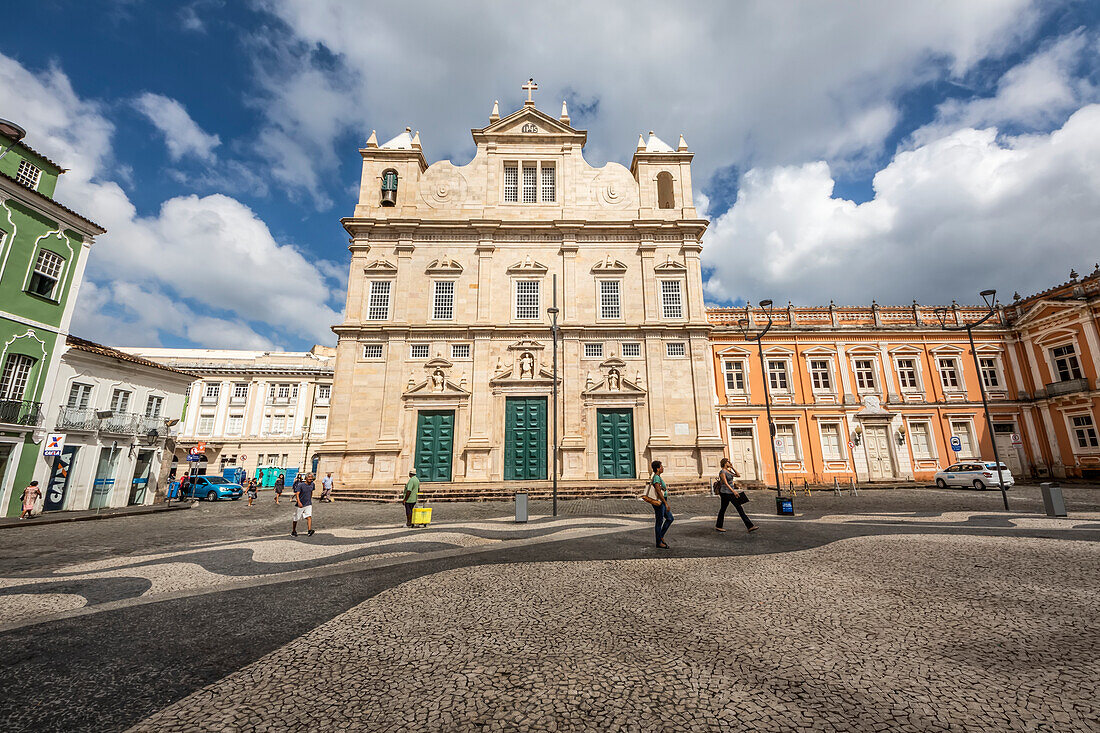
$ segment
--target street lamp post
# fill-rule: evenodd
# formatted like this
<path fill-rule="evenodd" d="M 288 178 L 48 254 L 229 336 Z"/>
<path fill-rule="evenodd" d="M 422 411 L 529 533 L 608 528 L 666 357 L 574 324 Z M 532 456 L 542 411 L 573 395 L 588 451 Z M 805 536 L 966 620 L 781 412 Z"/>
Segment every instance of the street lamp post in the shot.
<path fill-rule="evenodd" d="M 769 431 L 769 439 L 775 472 L 777 497 L 781 493 L 780 470 L 775 445 L 775 430 L 770 407 L 770 390 L 768 382 L 768 376 L 765 366 L 762 347 L 762 339 L 770 330 L 773 324 L 770 308 L 772 304 L 772 300 L 760 300 L 759 305 L 764 309 L 768 324 L 754 336 L 748 318 L 740 319 L 737 324 L 747 342 L 754 340 L 758 343 L 758 354 L 762 379 L 764 386 L 766 411 Z"/>
<path fill-rule="evenodd" d="M 995 302 L 996 290 L 983 290 L 980 294 L 989 310 L 980 320 L 973 322 L 965 322 L 961 325 L 949 326 L 947 322 L 948 309 L 944 307 L 936 308 L 934 312 L 943 329 L 949 331 L 965 330 L 967 332 L 970 348 L 976 371 L 987 427 L 992 444 L 999 485 L 1005 511 L 1009 510 L 1009 506 L 1006 489 L 1004 484 L 1000 458 L 996 443 L 996 437 L 993 426 L 979 360 L 976 351 L 973 335 L 973 328 L 983 324 L 992 318 L 995 312 Z"/>
<path fill-rule="evenodd" d="M 559 311 L 556 304 L 556 273 L 552 279 L 552 306 L 546 310 L 551 320 L 552 348 L 552 449 L 552 478 L 553 516 L 557 517 L 558 479 L 558 420 L 557 416 L 558 404 L 558 327 L 557 318 Z"/>

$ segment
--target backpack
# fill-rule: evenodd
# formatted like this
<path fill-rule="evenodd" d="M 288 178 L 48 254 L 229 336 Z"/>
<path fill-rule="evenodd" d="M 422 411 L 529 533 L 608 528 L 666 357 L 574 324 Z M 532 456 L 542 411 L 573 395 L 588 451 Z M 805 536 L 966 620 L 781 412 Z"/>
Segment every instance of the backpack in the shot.
<path fill-rule="evenodd" d="M 722 480 L 720 476 L 714 482 L 712 486 L 712 495 L 720 495 L 720 490 L 722 486 Z"/>

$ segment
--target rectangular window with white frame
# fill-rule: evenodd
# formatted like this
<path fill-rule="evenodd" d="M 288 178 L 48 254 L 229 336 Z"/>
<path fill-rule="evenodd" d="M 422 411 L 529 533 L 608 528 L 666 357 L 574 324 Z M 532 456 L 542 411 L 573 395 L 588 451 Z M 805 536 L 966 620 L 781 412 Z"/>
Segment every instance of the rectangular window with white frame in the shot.
<path fill-rule="evenodd" d="M 745 365 L 743 361 L 739 360 L 723 360 L 723 371 L 725 379 L 725 385 L 727 393 L 744 393 L 746 384 L 745 375 Z"/>
<path fill-rule="evenodd" d="M 325 384 L 317 385 L 317 404 L 329 404 L 331 397 L 331 385 Z"/>
<path fill-rule="evenodd" d="M 623 358 L 635 358 L 641 356 L 641 352 L 640 343 L 636 342 L 623 342 L 621 345 L 621 350 Z"/>
<path fill-rule="evenodd" d="M 599 289 L 600 305 L 599 311 L 601 319 L 605 319 L 616 320 L 621 319 L 621 284 L 619 280 L 598 280 Z"/>
<path fill-rule="evenodd" d="M 809 368 L 813 390 L 819 392 L 831 392 L 833 389 L 830 365 L 829 361 L 825 359 L 811 359 L 809 362 Z"/>
<path fill-rule="evenodd" d="M 527 163 L 525 162 L 522 167 L 522 197 L 523 203 L 533 203 L 537 202 L 537 188 L 538 184 L 537 167 L 536 163 Z"/>
<path fill-rule="evenodd" d="M 982 357 L 978 359 L 981 372 L 981 378 L 986 389 L 999 389 L 1001 385 L 998 366 L 996 358 L 992 357 Z"/>
<path fill-rule="evenodd" d="M 434 284 L 432 315 L 433 320 L 452 320 L 454 316 L 455 282 L 451 280 L 437 280 Z"/>
<path fill-rule="evenodd" d="M 70 390 L 66 404 L 67 409 L 74 410 L 83 410 L 88 409 L 92 392 L 92 385 L 90 384 L 75 382 L 71 384 Z"/>
<path fill-rule="evenodd" d="M 145 418 L 155 419 L 160 418 L 162 410 L 164 397 L 155 395 L 148 395 L 145 410 Z"/>
<path fill-rule="evenodd" d="M 1068 381 L 1081 379 L 1083 375 L 1080 366 L 1073 344 L 1067 344 L 1049 349 L 1056 376 L 1058 381 Z"/>
<path fill-rule="evenodd" d="M 543 162 L 540 164 L 541 172 L 540 202 L 544 203 L 553 203 L 556 199 L 556 170 L 553 164 Z"/>
<path fill-rule="evenodd" d="M 784 392 L 789 391 L 789 378 L 787 361 L 782 359 L 767 360 L 767 365 L 769 386 L 772 391 Z"/>
<path fill-rule="evenodd" d="M 503 189 L 504 201 L 507 203 L 514 203 L 518 202 L 518 192 L 519 188 L 518 184 L 519 178 L 517 163 L 504 163 L 504 185 Z"/>
<path fill-rule="evenodd" d="M 875 359 L 855 359 L 853 363 L 856 380 L 857 391 L 873 391 L 876 389 L 875 368 Z"/>
<path fill-rule="evenodd" d="M 55 299 L 58 284 L 60 280 L 65 261 L 63 257 L 49 250 L 40 249 L 27 290 L 29 293 L 50 299 Z"/>
<path fill-rule="evenodd" d="M 902 358 L 897 360 L 897 370 L 900 388 L 903 392 L 919 390 L 918 372 L 916 360 L 911 358 Z"/>
<path fill-rule="evenodd" d="M 451 345 L 451 360 L 463 360 L 471 358 L 471 345 L 467 343 L 456 343 Z"/>
<path fill-rule="evenodd" d="M 228 417 L 226 425 L 226 434 L 236 436 L 241 435 L 243 430 L 244 416 L 240 413 L 231 413 Z"/>
<path fill-rule="evenodd" d="M 311 427 L 311 432 L 315 435 L 325 435 L 327 431 L 327 415 L 315 415 Z"/>
<path fill-rule="evenodd" d="M 218 402 L 221 384 L 217 382 L 208 382 L 204 384 L 203 390 L 202 403 L 205 404 L 214 404 Z"/>
<path fill-rule="evenodd" d="M 968 420 L 951 420 L 950 425 L 953 437 L 958 437 L 961 445 L 956 457 L 960 459 L 972 459 L 976 458 L 974 435 L 972 423 Z"/>
<path fill-rule="evenodd" d="M 841 448 L 841 429 L 839 423 L 831 422 L 822 422 L 819 426 L 821 434 L 821 438 L 822 454 L 825 459 L 836 460 L 840 460 L 844 458 Z"/>
<path fill-rule="evenodd" d="M 912 451 L 914 458 L 928 460 L 936 458 L 931 425 L 928 421 L 911 421 L 908 423 L 909 429 L 909 438 Z"/>
<path fill-rule="evenodd" d="M 1083 449 L 1090 449 L 1100 447 L 1097 431 L 1091 415 L 1087 414 L 1069 416 L 1072 426 L 1077 447 Z"/>
<path fill-rule="evenodd" d="M 430 354 L 430 345 L 425 343 L 415 343 L 410 345 L 410 359 L 415 360 L 425 360 L 429 358 Z"/>
<path fill-rule="evenodd" d="M 683 342 L 666 342 L 666 356 L 673 358 L 683 358 L 686 354 L 686 344 Z"/>
<path fill-rule="evenodd" d="M 244 382 L 242 383 L 234 383 L 231 398 L 231 402 L 238 404 L 245 402 L 247 400 L 249 388 L 249 383 Z"/>
<path fill-rule="evenodd" d="M 23 400 L 31 369 L 36 361 L 32 357 L 20 354 L 10 354 L 6 360 L 2 377 L 0 377 L 0 399 L 9 400 Z"/>
<path fill-rule="evenodd" d="M 16 181 L 32 189 L 36 190 L 40 181 L 42 170 L 27 160 L 21 160 L 17 172 Z"/>
<path fill-rule="evenodd" d="M 666 319 L 679 319 L 683 317 L 682 283 L 678 280 L 662 280 L 660 283 L 662 317 Z"/>
<path fill-rule="evenodd" d="M 128 412 L 131 395 L 131 391 L 120 389 L 114 389 L 112 395 L 110 409 L 114 412 L 116 417 L 121 414 Z"/>
<path fill-rule="evenodd" d="M 204 436 L 211 435 L 213 430 L 214 418 L 214 413 L 201 413 L 198 420 L 197 433 Z"/>
<path fill-rule="evenodd" d="M 391 281 L 387 280 L 375 280 L 370 282 L 369 291 L 367 320 L 385 320 L 389 319 L 390 305 Z"/>
<path fill-rule="evenodd" d="M 586 342 L 584 345 L 584 358 L 603 358 L 603 342 Z"/>
<path fill-rule="evenodd" d="M 514 317 L 518 320 L 535 320 L 540 318 L 540 280 L 515 280 L 515 302 Z"/>
<path fill-rule="evenodd" d="M 780 460 L 787 461 L 795 461 L 799 459 L 799 447 L 797 444 L 797 431 L 794 423 L 776 423 L 777 454 Z"/>
<path fill-rule="evenodd" d="M 363 344 L 363 358 L 367 360 L 379 360 L 383 358 L 383 345 L 379 343 L 375 344 Z"/>
<path fill-rule="evenodd" d="M 937 359 L 937 365 L 941 380 L 942 387 L 946 390 L 960 390 L 960 380 L 957 360 L 952 357 L 941 357 Z"/>

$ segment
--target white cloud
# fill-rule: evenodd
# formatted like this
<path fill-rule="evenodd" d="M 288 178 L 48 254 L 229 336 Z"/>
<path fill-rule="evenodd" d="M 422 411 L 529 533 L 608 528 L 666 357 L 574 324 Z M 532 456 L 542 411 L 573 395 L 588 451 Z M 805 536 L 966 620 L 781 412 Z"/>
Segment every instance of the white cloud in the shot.
<path fill-rule="evenodd" d="M 185 156 L 190 155 L 208 163 L 215 162 L 214 150 L 221 142 L 218 135 L 206 133 L 190 116 L 181 103 L 176 100 L 163 95 L 146 92 L 134 100 L 134 105 L 164 136 L 170 157 L 174 161 L 179 161 Z"/>
<path fill-rule="evenodd" d="M 1061 37 L 1005 73 L 999 80 L 994 96 L 962 100 L 950 100 L 938 106 L 935 120 L 912 134 L 912 143 L 921 144 L 943 136 L 956 129 L 1014 124 L 1030 129 L 1046 129 L 1086 103 L 1100 99 L 1097 87 L 1085 77 L 1076 73 L 1078 65 L 1084 61 L 1096 64 L 1097 42 L 1080 29 Z"/>
<path fill-rule="evenodd" d="M 164 202 L 154 215 L 141 216 L 120 185 L 111 179 L 113 127 L 97 104 L 78 98 L 65 75 L 56 67 L 38 76 L 0 53 L 0 109 L 20 109 L 20 122 L 28 131 L 28 143 L 72 169 L 59 182 L 58 198 L 108 228 L 92 247 L 86 281 L 74 315 L 74 333 L 115 343 L 159 342 L 162 335 L 178 335 L 205 345 L 283 345 L 289 337 L 329 343 L 335 339 L 328 327 L 340 320 L 340 314 L 328 305 L 333 299 L 323 271 L 292 246 L 279 244 L 263 222 L 243 203 L 224 195 L 174 197 Z M 274 338 L 263 337 L 255 328 L 265 324 Z"/>
<path fill-rule="evenodd" d="M 803 303 L 867 302 L 873 297 L 884 303 L 975 301 L 979 290 L 994 286 L 1007 301 L 1015 289 L 1026 295 L 1065 279 L 1071 267 L 1089 268 L 1096 258 L 1096 243 L 1100 238 L 1100 105 L 1090 105 L 1075 112 L 1062 128 L 1049 133 L 998 139 L 996 129 L 963 129 L 898 155 L 874 177 L 874 199 L 862 204 L 834 197 L 830 169 L 824 162 L 751 170 L 744 176 L 736 205 L 712 223 L 704 239 L 704 263 L 714 270 L 706 291 L 715 299 L 727 300 L 739 297 Z"/>
<path fill-rule="evenodd" d="M 674 6 L 659 2 L 512 4 L 505 13 L 496 2 L 429 2 L 381 13 L 374 5 L 330 0 L 263 0 L 263 5 L 286 21 L 290 40 L 265 30 L 265 39 L 280 50 L 266 74 L 264 106 L 272 132 L 263 144 L 283 157 L 275 173 L 282 183 L 308 192 L 334 165 L 333 141 L 350 128 L 363 140 L 374 127 L 382 140 L 409 125 L 420 130 L 428 159 L 463 158 L 472 150 L 468 128 L 485 124 L 494 99 L 500 99 L 504 114 L 520 105 L 522 81 L 533 75 L 541 86 L 536 98 L 540 108 L 555 114 L 564 96 L 598 101 L 598 113 L 575 121 L 590 130 L 586 154 L 592 162 L 630 157 L 638 131 L 653 129 L 668 140 L 684 132 L 696 155 L 695 181 L 705 181 L 719 167 L 790 164 L 816 157 L 864 159 L 878 152 L 899 117 L 893 101 L 902 92 L 930 79 L 963 74 L 983 59 L 1003 53 L 1032 31 L 1037 14 L 1030 0 L 845 2 L 789 4 L 766 0 L 732 3 L 685 2 Z"/>

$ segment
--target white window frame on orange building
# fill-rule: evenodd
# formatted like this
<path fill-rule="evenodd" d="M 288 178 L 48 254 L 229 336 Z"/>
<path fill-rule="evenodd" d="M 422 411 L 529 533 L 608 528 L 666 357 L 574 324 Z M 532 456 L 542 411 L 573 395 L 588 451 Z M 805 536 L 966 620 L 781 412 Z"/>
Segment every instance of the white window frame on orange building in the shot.
<path fill-rule="evenodd" d="M 963 349 L 953 345 L 942 345 L 931 350 L 932 365 L 935 371 L 936 378 L 945 397 L 953 397 L 957 399 L 966 397 L 968 388 L 963 359 Z M 948 386 L 944 381 L 944 374 L 940 364 L 941 359 L 949 359 L 953 361 L 955 374 L 958 382 L 957 386 Z"/>
<path fill-rule="evenodd" d="M 776 438 L 780 437 L 780 428 L 790 426 L 792 433 L 792 442 L 793 458 L 784 455 L 777 450 L 777 455 L 780 462 L 793 463 L 803 461 L 802 447 L 800 438 L 799 419 L 797 418 L 775 417 L 773 421 L 776 427 Z M 784 450 L 788 446 L 784 442 Z"/>
<path fill-rule="evenodd" d="M 794 394 L 792 360 L 791 356 L 788 352 L 771 353 L 765 352 L 764 356 L 766 373 L 763 377 L 768 380 L 768 387 L 772 395 L 790 396 Z M 786 382 L 786 387 L 777 386 L 779 380 L 772 381 L 773 363 L 783 363 L 783 376 Z"/>
<path fill-rule="evenodd" d="M 922 351 L 911 347 L 905 346 L 890 350 L 890 355 L 900 395 L 924 395 L 925 391 L 922 364 Z M 907 386 L 903 384 L 901 361 L 906 360 L 913 362 L 914 374 L 916 382 L 916 386 Z"/>
<path fill-rule="evenodd" d="M 973 452 L 968 455 L 964 455 L 962 451 L 955 454 L 952 459 L 954 463 L 961 461 L 976 461 L 982 459 L 981 452 L 981 447 L 979 443 L 974 421 L 973 415 L 946 415 L 949 431 L 948 440 L 952 436 L 956 435 L 955 428 L 955 423 L 964 423 L 967 427 L 967 439 Z"/>
<path fill-rule="evenodd" d="M 726 394 L 732 394 L 743 395 L 748 393 L 748 387 L 747 360 L 740 358 L 721 357 L 722 365 L 723 382 Z M 741 382 L 741 386 L 731 386 L 730 382 L 733 375 L 740 377 Z M 732 368 L 736 366 L 736 370 Z"/>
<path fill-rule="evenodd" d="M 878 353 L 861 349 L 849 351 L 848 356 L 853 379 L 853 384 L 858 396 L 880 394 L 881 390 L 881 366 L 879 362 Z M 860 369 L 856 367 L 858 362 L 870 361 L 871 386 L 860 386 Z"/>
<path fill-rule="evenodd" d="M 818 347 L 807 350 L 801 353 L 806 365 L 806 370 L 810 392 L 815 398 L 823 397 L 837 397 L 840 393 L 840 380 L 837 371 L 837 355 L 834 350 Z M 827 377 L 828 387 L 819 387 L 816 382 L 815 374 L 823 374 Z M 826 368 L 822 371 L 813 369 L 814 362 L 824 362 Z"/>
<path fill-rule="evenodd" d="M 1078 341 L 1074 335 L 1067 338 L 1062 338 L 1055 341 L 1044 342 L 1041 346 L 1048 366 L 1051 383 L 1055 383 L 1083 378 L 1085 374 L 1081 364 L 1081 355 Z M 1077 376 L 1071 376 L 1067 379 L 1062 379 L 1057 366 L 1058 359 L 1067 357 L 1056 357 L 1053 353 L 1054 349 L 1063 348 L 1067 346 L 1072 347 L 1073 351 L 1072 357 L 1074 362 L 1074 366 Z"/>
<path fill-rule="evenodd" d="M 1092 455 L 1100 452 L 1100 446 L 1081 446 L 1077 430 L 1082 429 L 1074 424 L 1074 418 L 1087 417 L 1091 424 L 1085 428 L 1091 429 L 1093 440 L 1100 442 L 1100 427 L 1098 427 L 1096 418 L 1089 408 L 1075 409 L 1064 413 L 1069 438 L 1072 451 L 1075 455 L 1082 454 Z"/>
<path fill-rule="evenodd" d="M 911 458 L 916 461 L 939 461 L 939 452 L 935 426 L 933 417 L 922 415 L 906 417 L 905 421 L 906 425 L 907 440 L 909 443 Z M 921 425 L 927 428 L 928 438 L 929 456 L 917 455 L 916 444 L 913 440 L 913 425 Z"/>
<path fill-rule="evenodd" d="M 847 462 L 845 421 L 842 415 L 818 416 L 817 423 L 820 449 L 824 468 L 824 461 L 838 462 L 843 461 Z M 837 455 L 826 455 L 826 445 L 824 439 L 824 426 L 836 427 L 837 433 Z"/>

